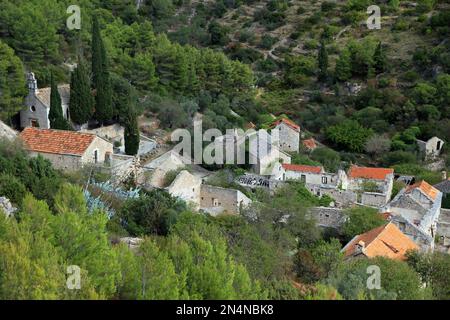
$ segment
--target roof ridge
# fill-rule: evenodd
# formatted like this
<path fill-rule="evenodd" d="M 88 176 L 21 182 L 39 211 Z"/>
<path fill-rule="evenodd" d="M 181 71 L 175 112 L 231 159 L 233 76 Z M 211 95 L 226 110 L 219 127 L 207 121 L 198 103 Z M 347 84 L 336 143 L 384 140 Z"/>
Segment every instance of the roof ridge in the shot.
<path fill-rule="evenodd" d="M 391 224 L 391 221 L 388 222 L 388 223 L 383 226 L 380 226 L 380 228 L 383 227 L 381 230 L 376 236 L 366 247 L 367 248 L 376 240 L 377 240 L 380 235 L 384 232 L 389 224 Z M 368 232 L 371 230 L 367 231 Z M 363 232 L 362 234 L 364 234 Z"/>

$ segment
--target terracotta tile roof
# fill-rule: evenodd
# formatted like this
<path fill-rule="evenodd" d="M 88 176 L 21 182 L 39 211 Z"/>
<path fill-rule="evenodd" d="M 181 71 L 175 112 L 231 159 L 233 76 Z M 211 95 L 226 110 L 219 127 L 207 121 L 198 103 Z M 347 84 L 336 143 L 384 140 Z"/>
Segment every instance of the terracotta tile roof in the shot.
<path fill-rule="evenodd" d="M 316 147 L 317 149 L 317 145 L 314 139 L 315 138 L 309 138 L 311 139 L 304 140 L 302 143 L 305 147 L 311 150 L 315 149 Z"/>
<path fill-rule="evenodd" d="M 94 140 L 96 136 L 92 134 L 82 133 L 78 132 L 48 129 L 39 129 L 30 127 L 23 130 L 20 135 L 25 145 L 28 150 L 37 152 L 58 154 L 83 155 L 86 150 Z"/>
<path fill-rule="evenodd" d="M 433 200 L 435 200 L 439 192 L 439 190 L 427 183 L 427 182 L 423 180 L 419 182 L 407 187 L 406 191 L 407 193 L 412 191 L 414 189 L 418 189 L 424 194 L 431 198 Z"/>
<path fill-rule="evenodd" d="M 300 129 L 300 126 L 296 124 L 292 121 L 288 119 L 284 118 L 282 118 L 272 123 L 271 128 L 278 126 L 280 123 L 284 123 L 293 129 L 297 131 L 301 130 Z"/>
<path fill-rule="evenodd" d="M 319 166 L 300 165 L 290 164 L 282 164 L 282 167 L 286 170 L 290 171 L 294 171 L 310 173 L 320 173 L 323 171 L 323 167 Z"/>
<path fill-rule="evenodd" d="M 45 87 L 47 88 L 42 88 L 38 89 L 36 93 L 36 97 L 48 108 L 50 105 L 50 98 L 51 88 L 49 87 Z M 61 100 L 62 104 L 69 104 L 70 96 L 70 85 L 68 84 L 61 84 L 63 85 L 58 85 L 58 91 L 61 97 Z"/>
<path fill-rule="evenodd" d="M 365 167 L 361 167 L 354 165 L 350 168 L 348 175 L 351 178 L 363 178 L 368 179 L 385 180 L 387 175 L 395 173 L 394 172 L 394 170 L 389 168 L 379 168 Z"/>
<path fill-rule="evenodd" d="M 343 251 L 345 256 L 348 257 L 358 254 L 357 248 L 359 244 L 364 245 L 364 248 L 362 252 L 366 257 L 371 258 L 378 256 L 382 256 L 393 259 L 400 260 L 405 260 L 405 253 L 409 250 L 419 250 L 418 246 L 407 236 L 400 231 L 395 225 L 395 224 L 391 222 L 387 224 L 369 231 L 356 237 L 344 247 Z"/>

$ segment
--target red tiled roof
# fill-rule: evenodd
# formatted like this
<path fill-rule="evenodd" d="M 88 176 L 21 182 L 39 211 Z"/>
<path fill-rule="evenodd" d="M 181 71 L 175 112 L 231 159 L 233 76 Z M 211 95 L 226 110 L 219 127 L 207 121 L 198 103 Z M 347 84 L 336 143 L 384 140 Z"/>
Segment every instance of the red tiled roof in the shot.
<path fill-rule="evenodd" d="M 317 145 L 314 139 L 312 138 L 309 139 L 305 140 L 302 143 L 306 148 L 311 149 L 311 150 L 316 148 L 317 146 Z"/>
<path fill-rule="evenodd" d="M 282 164 L 282 166 L 285 170 L 292 171 L 304 172 L 311 173 L 321 173 L 323 170 L 323 168 L 319 166 L 300 165 L 290 164 Z"/>
<path fill-rule="evenodd" d="M 364 244 L 363 254 L 367 257 L 372 258 L 378 256 L 382 256 L 393 259 L 401 260 L 405 260 L 405 253 L 409 250 L 418 250 L 418 246 L 407 236 L 400 231 L 392 222 L 371 230 L 363 234 L 356 236 L 344 249 L 344 255 L 347 257 L 357 254 L 357 244 Z"/>
<path fill-rule="evenodd" d="M 371 179 L 382 180 L 386 179 L 386 176 L 394 173 L 394 170 L 389 168 L 379 168 L 363 167 L 359 167 L 355 165 L 353 165 L 350 169 L 348 175 L 351 178 L 360 178 Z"/>
<path fill-rule="evenodd" d="M 27 149 L 31 151 L 46 153 L 60 154 L 83 155 L 86 150 L 93 141 L 96 136 L 92 134 L 82 133 L 78 132 L 48 129 L 39 129 L 30 127 L 23 130 L 20 134 L 21 139 L 23 140 Z"/>
<path fill-rule="evenodd" d="M 283 122 L 284 123 L 293 129 L 297 131 L 301 130 L 300 129 L 300 126 L 296 124 L 292 121 L 288 119 L 284 118 L 282 118 L 272 123 L 271 127 L 276 127 L 278 125 Z"/>
<path fill-rule="evenodd" d="M 433 200 L 435 200 L 439 191 L 439 190 L 427 183 L 427 182 L 423 180 L 419 182 L 407 187 L 406 192 L 409 192 L 416 188 L 429 197 Z"/>

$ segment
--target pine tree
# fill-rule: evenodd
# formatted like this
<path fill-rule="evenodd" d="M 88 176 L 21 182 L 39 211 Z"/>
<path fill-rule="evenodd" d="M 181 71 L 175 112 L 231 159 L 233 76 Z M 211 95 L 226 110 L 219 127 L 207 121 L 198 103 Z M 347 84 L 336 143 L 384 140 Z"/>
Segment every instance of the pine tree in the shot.
<path fill-rule="evenodd" d="M 133 109 L 130 108 L 127 115 L 125 122 L 124 138 L 125 146 L 125 153 L 129 155 L 135 155 L 138 153 L 139 147 L 140 138 L 137 121 L 136 115 Z"/>
<path fill-rule="evenodd" d="M 386 67 L 386 62 L 387 58 L 382 46 L 381 42 L 379 42 L 376 49 L 374 53 L 373 59 L 374 63 L 374 67 L 377 74 L 380 73 L 384 72 Z"/>
<path fill-rule="evenodd" d="M 71 73 L 70 109 L 72 122 L 73 121 L 78 124 L 84 124 L 91 118 L 92 114 L 94 101 L 92 95 L 91 96 L 90 81 L 86 67 L 83 61 L 79 57 L 78 67 Z"/>
<path fill-rule="evenodd" d="M 101 123 L 109 120 L 113 117 L 112 102 L 112 92 L 106 52 L 100 32 L 98 20 L 94 15 L 93 21 L 92 40 L 92 62 L 93 86 L 96 90 L 95 119 Z"/>
<path fill-rule="evenodd" d="M 318 61 L 319 73 L 318 77 L 319 81 L 323 81 L 327 79 L 328 75 L 328 55 L 326 47 L 324 42 L 322 40 L 321 45 L 318 54 Z"/>
<path fill-rule="evenodd" d="M 54 79 L 53 74 L 51 74 L 51 82 L 50 105 L 50 109 L 48 118 L 50 122 L 50 128 L 54 129 L 67 130 L 69 129 L 69 124 L 63 116 L 61 101 L 60 93 L 59 95 L 58 88 Z"/>

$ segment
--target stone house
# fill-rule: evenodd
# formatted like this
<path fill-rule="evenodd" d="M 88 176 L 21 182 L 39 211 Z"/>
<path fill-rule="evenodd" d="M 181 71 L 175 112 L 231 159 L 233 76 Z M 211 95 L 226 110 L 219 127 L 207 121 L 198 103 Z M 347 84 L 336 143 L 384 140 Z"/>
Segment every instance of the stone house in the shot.
<path fill-rule="evenodd" d="M 405 254 L 410 250 L 417 250 L 420 248 L 393 223 L 390 222 L 385 225 L 378 227 L 367 232 L 356 236 L 340 251 L 344 253 L 344 258 L 373 258 L 379 256 L 397 260 L 405 260 L 406 258 Z"/>
<path fill-rule="evenodd" d="M 442 193 L 425 181 L 422 181 L 403 189 L 382 209 L 386 212 L 390 212 L 391 220 L 396 223 L 400 230 L 406 234 L 417 243 L 425 250 L 434 250 L 434 239 L 437 233 L 437 226 L 440 214 L 442 198 Z"/>
<path fill-rule="evenodd" d="M 444 141 L 435 136 L 428 140 L 424 141 L 417 139 L 417 143 L 420 151 L 426 160 L 431 159 L 433 159 L 439 156 L 442 150 L 444 143 Z"/>
<path fill-rule="evenodd" d="M 202 183 L 202 179 L 193 175 L 186 170 L 179 171 L 179 173 L 170 185 L 165 189 L 173 196 L 179 198 L 183 200 L 190 205 L 196 210 L 200 209 L 201 187 Z"/>
<path fill-rule="evenodd" d="M 239 214 L 243 208 L 249 205 L 252 201 L 239 190 L 218 187 L 205 184 L 202 183 L 202 179 L 193 175 L 186 170 L 182 170 L 166 190 L 173 196 L 177 197 L 185 201 L 189 204 L 196 210 L 202 210 L 212 215 L 215 215 L 223 213 L 234 214 Z"/>
<path fill-rule="evenodd" d="M 279 143 L 281 151 L 294 152 L 299 152 L 300 138 L 300 127 L 296 124 L 290 120 L 285 118 L 280 118 L 282 119 L 278 120 L 271 124 L 271 130 L 278 130 L 279 134 Z"/>
<path fill-rule="evenodd" d="M 153 187 L 160 188 L 164 187 L 165 175 L 170 171 L 174 171 L 185 167 L 187 162 L 181 155 L 174 151 L 170 150 L 148 163 L 144 165 L 143 169 L 149 176 L 147 183 L 149 188 Z"/>
<path fill-rule="evenodd" d="M 215 215 L 223 213 L 234 214 L 239 214 L 241 211 L 243 209 L 252 203 L 252 200 L 248 198 L 245 194 L 238 190 L 219 187 L 203 184 L 201 186 L 201 191 L 200 206 L 201 210 L 205 211 L 212 215 Z"/>
<path fill-rule="evenodd" d="M 50 123 L 48 117 L 50 109 L 50 98 L 51 88 L 49 87 L 38 89 L 36 79 L 33 73 L 29 73 L 27 78 L 28 86 L 28 94 L 25 99 L 25 105 L 24 109 L 20 111 L 20 124 L 21 128 L 32 127 L 36 127 L 46 129 L 50 129 Z M 69 106 L 70 96 L 70 87 L 68 84 L 58 85 L 58 90 L 61 97 L 62 111 L 65 119 L 70 120 Z"/>
<path fill-rule="evenodd" d="M 384 206 L 389 201 L 391 197 L 394 179 L 394 170 L 389 168 L 381 168 L 361 167 L 354 165 L 349 170 L 347 175 L 348 177 L 348 189 L 351 190 L 357 194 L 357 203 L 368 206 L 379 207 Z"/>
<path fill-rule="evenodd" d="M 55 168 L 67 171 L 73 171 L 79 169 L 87 164 L 104 164 L 110 162 L 113 152 L 113 145 L 109 142 L 95 135 L 91 134 L 69 131 L 46 129 L 41 129 L 30 127 L 24 129 L 19 136 L 23 142 L 26 149 L 31 156 L 35 156 L 40 155 L 49 160 Z"/>

